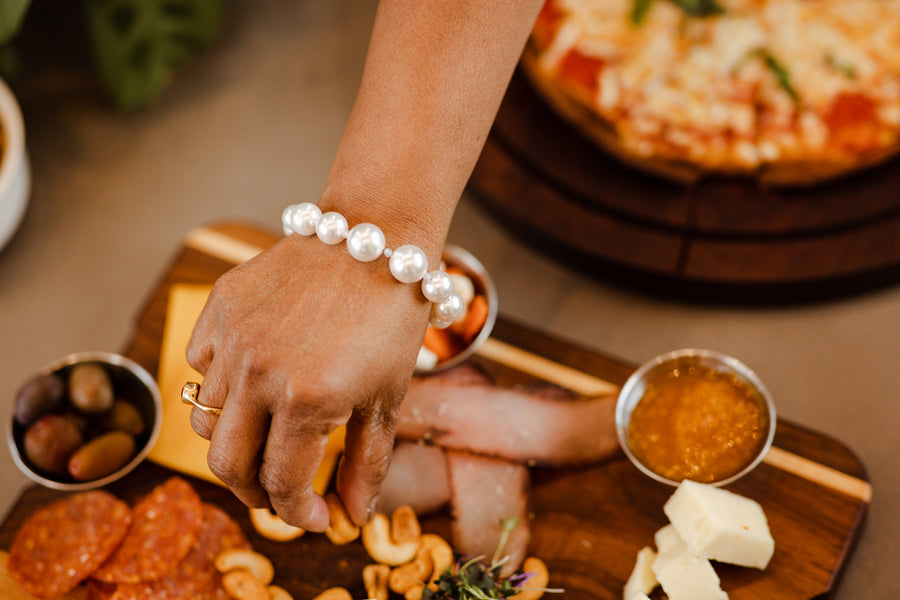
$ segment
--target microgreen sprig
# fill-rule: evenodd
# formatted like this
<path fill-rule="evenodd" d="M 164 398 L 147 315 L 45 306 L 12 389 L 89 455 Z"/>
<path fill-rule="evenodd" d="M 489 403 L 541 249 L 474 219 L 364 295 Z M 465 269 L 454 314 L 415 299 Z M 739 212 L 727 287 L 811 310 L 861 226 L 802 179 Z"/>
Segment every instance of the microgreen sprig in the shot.
<path fill-rule="evenodd" d="M 508 598 L 524 590 L 524 584 L 530 580 L 534 573 L 526 573 L 519 570 L 503 579 L 499 574 L 510 557 L 503 554 L 511 533 L 518 523 L 518 518 L 509 519 L 501 519 L 501 538 L 489 565 L 483 563 L 484 556 L 468 557 L 460 560 L 455 566 L 448 567 L 437 579 L 437 590 L 433 591 L 426 587 L 423 593 L 423 600 L 492 600 Z M 544 589 L 545 592 L 562 592 L 562 589 Z"/>

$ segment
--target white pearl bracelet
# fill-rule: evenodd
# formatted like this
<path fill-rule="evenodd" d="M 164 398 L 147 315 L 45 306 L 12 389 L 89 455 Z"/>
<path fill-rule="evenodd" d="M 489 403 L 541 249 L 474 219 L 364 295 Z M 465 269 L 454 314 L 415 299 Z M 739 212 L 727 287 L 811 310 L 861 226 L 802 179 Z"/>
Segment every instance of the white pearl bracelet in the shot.
<path fill-rule="evenodd" d="M 285 236 L 294 233 L 305 236 L 315 235 L 324 243 L 334 245 L 346 240 L 347 249 L 354 258 L 362 262 L 371 262 L 383 255 L 389 259 L 389 267 L 394 278 L 403 283 L 415 283 L 421 281 L 421 289 L 426 299 L 433 303 L 429 321 L 432 326 L 444 329 L 464 314 L 465 306 L 460 296 L 455 292 L 452 278 L 443 270 L 429 270 L 427 258 L 423 250 L 413 245 L 404 245 L 392 250 L 386 247 L 386 239 L 381 229 L 370 223 L 358 224 L 351 229 L 343 216 L 336 212 L 322 213 L 317 205 L 309 202 L 288 206 L 282 214 L 282 223 Z"/>

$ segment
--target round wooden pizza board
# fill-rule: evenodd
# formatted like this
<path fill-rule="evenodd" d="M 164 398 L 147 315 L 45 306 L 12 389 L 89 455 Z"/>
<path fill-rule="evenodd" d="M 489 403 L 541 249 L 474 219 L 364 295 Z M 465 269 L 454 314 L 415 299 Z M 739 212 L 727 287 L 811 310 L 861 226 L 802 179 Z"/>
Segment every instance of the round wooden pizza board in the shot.
<path fill-rule="evenodd" d="M 690 185 L 670 182 L 629 167 L 599 149 L 542 103 L 522 73 L 515 74 L 469 185 L 483 206 L 506 228 L 546 251 L 607 281 L 692 301 L 747 303 L 783 303 L 822 300 L 870 290 L 900 281 L 900 160 L 895 159 L 874 168 L 818 186 L 792 189 L 767 187 L 750 178 L 709 178 Z"/>

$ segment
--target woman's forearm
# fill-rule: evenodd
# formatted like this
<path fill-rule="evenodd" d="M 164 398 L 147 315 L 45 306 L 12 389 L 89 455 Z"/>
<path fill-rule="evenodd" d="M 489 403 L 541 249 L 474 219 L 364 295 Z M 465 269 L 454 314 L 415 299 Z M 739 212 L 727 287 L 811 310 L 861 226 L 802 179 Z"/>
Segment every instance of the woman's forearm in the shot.
<path fill-rule="evenodd" d="M 379 6 L 360 90 L 319 205 L 341 211 L 352 224 L 365 221 L 382 226 L 390 244 L 413 243 L 421 246 L 432 260 L 439 254 L 457 202 L 481 150 L 509 80 L 541 4 L 541 0 L 382 0 Z"/>

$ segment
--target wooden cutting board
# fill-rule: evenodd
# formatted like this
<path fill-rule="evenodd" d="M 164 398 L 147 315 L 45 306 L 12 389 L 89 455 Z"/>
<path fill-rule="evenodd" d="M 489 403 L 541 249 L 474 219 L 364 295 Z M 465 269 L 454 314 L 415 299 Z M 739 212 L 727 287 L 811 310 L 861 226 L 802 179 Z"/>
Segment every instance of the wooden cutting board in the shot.
<path fill-rule="evenodd" d="M 766 572 L 717 564 L 723 587 L 733 600 L 809 600 L 827 597 L 834 588 L 857 539 L 872 494 L 864 468 L 852 451 L 836 440 L 788 422 L 778 422 L 774 448 L 762 465 L 729 489 L 757 500 L 764 507 L 777 548 Z M 642 475 L 620 454 L 607 461 L 577 469 L 532 468 L 531 506 L 533 512 L 531 553 L 545 559 L 551 571 L 551 586 L 565 588 L 564 598 L 618 600 L 639 548 L 653 544 L 653 533 L 667 522 L 661 507 L 673 490 Z M 615 391 L 634 368 L 619 360 L 546 335 L 501 318 L 491 339 L 474 359 L 504 386 L 538 379 L 552 381 L 579 391 Z M 157 371 L 169 287 L 176 283 L 210 283 L 233 265 L 249 258 L 278 239 L 274 233 L 243 223 L 227 223 L 194 229 L 150 294 L 138 317 L 134 333 L 123 352 L 153 372 Z M 322 535 L 308 534 L 290 543 L 272 542 L 254 534 L 246 509 L 225 489 L 209 482 L 188 477 L 203 498 L 227 510 L 241 525 L 257 549 L 271 557 L 276 568 L 276 581 L 302 600 L 310 599 L 325 587 L 346 586 L 356 598 L 365 598 L 360 571 L 370 561 L 359 542 L 336 548 Z M 6 553 L 20 524 L 38 507 L 60 497 L 63 493 L 36 486 L 27 489 L 18 500 L 0 530 L 0 597 L 16 600 L 28 598 L 6 573 Z M 133 502 L 174 472 L 149 461 L 109 488 L 116 495 Z M 423 529 L 449 535 L 449 514 L 441 512 L 423 518 Z M 83 599 L 83 590 L 76 590 L 68 599 Z"/>

